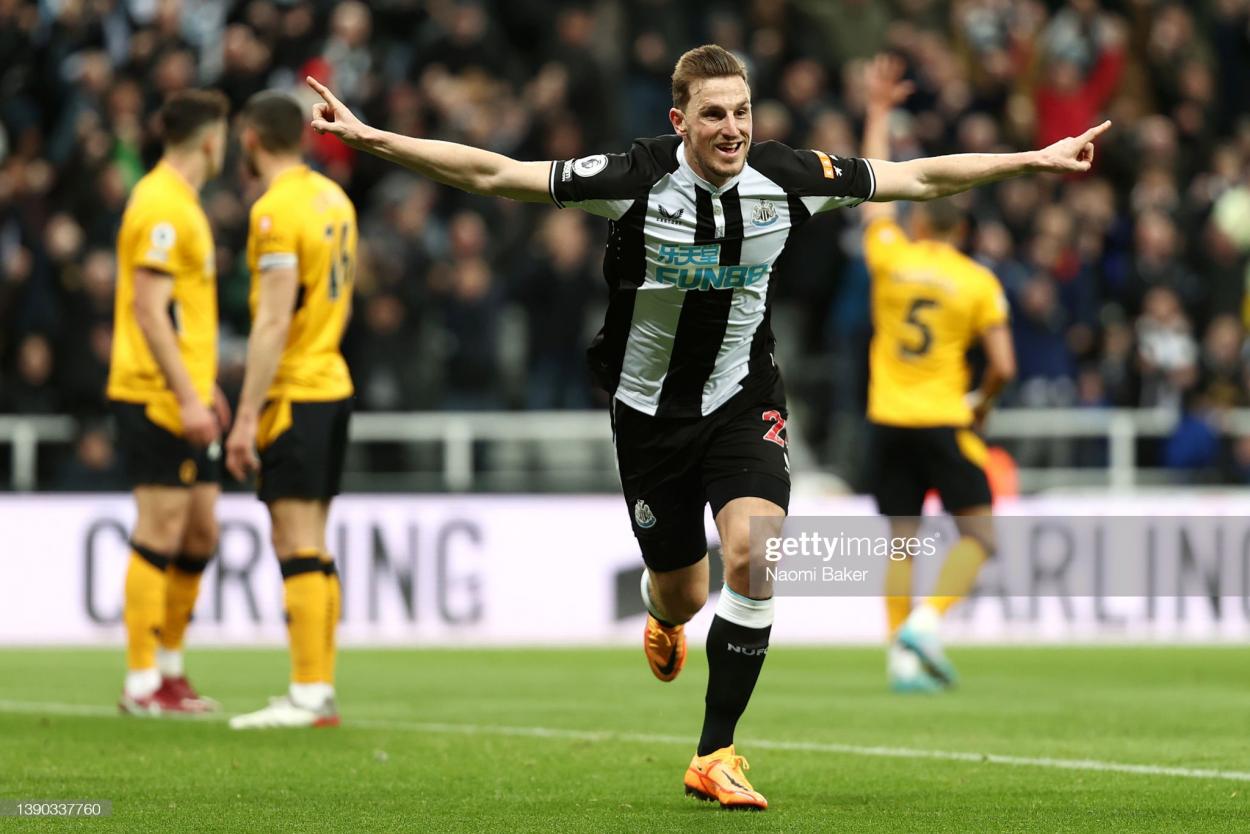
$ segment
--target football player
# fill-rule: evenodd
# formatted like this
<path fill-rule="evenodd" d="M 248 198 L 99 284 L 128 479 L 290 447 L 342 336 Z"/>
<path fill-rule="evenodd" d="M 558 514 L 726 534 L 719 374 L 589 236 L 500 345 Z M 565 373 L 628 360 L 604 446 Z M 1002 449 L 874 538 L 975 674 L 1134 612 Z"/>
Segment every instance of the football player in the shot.
<path fill-rule="evenodd" d="M 235 729 L 330 726 L 339 724 L 334 687 L 336 627 L 340 616 L 340 581 L 325 540 L 330 500 L 339 493 L 354 387 L 339 346 L 351 311 L 357 232 L 355 208 L 338 184 L 305 166 L 300 154 L 305 121 L 300 105 L 289 95 L 266 91 L 251 97 L 240 114 L 240 139 L 247 164 L 267 189 L 251 210 L 248 242 L 252 319 L 244 381 L 235 422 L 227 442 L 227 467 L 237 479 L 259 471 L 258 496 L 267 505 L 272 523 L 272 540 L 282 573 L 291 662 L 289 691 L 259 711 L 231 719 Z"/>
<path fill-rule="evenodd" d="M 988 453 L 978 431 L 999 392 L 1016 374 L 1006 298 L 997 277 L 958 250 L 967 226 L 962 212 L 948 200 L 916 204 L 911 210 L 909 234 L 897 222 L 892 203 L 866 203 L 861 210 L 865 220 L 864 253 L 872 277 L 871 300 L 874 333 L 870 349 L 869 419 L 873 429 L 874 492 L 880 513 L 890 517 L 894 542 L 914 538 L 927 491 L 935 489 L 947 511 L 952 514 L 962 537 L 948 551 L 932 595 L 911 610 L 912 560 L 905 551 L 893 555 L 886 573 L 887 619 L 891 643 L 887 668 L 894 691 L 931 691 L 954 684 L 957 676 L 938 639 L 938 625 L 943 614 L 971 591 L 980 567 L 994 550 L 990 489 L 985 469 Z M 878 57 L 868 67 L 863 155 L 888 159 L 888 121 L 891 109 L 906 98 L 911 86 L 902 80 L 903 63 L 893 57 Z M 979 388 L 969 392 L 970 372 L 965 353 L 979 343 L 987 363 Z"/>
<path fill-rule="evenodd" d="M 107 391 L 112 406 L 137 509 L 125 586 L 124 618 L 128 636 L 127 668 L 120 709 L 129 714 L 199 713 L 217 710 L 216 702 L 198 695 L 185 676 L 182 650 L 184 635 L 196 602 L 201 576 L 217 545 L 218 529 L 213 511 L 220 492 L 220 435 L 230 416 L 224 398 L 216 387 L 218 320 L 214 245 L 209 223 L 199 201 L 199 190 L 222 169 L 227 133 L 228 100 L 217 91 L 188 91 L 174 94 L 160 110 L 164 149 L 160 162 L 136 184 L 126 207 L 118 237 L 114 333 Z"/>

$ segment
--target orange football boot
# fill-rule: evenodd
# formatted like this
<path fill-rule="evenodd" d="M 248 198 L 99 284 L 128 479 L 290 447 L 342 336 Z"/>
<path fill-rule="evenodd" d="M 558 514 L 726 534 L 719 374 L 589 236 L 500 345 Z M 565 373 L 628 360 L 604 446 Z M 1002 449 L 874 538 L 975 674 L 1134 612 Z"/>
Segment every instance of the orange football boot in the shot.
<path fill-rule="evenodd" d="M 730 745 L 703 756 L 695 755 L 684 777 L 685 793 L 705 801 L 716 801 L 724 809 L 763 811 L 768 807 L 767 800 L 753 788 L 743 772 L 750 768 L 745 758 L 735 753 L 734 745 Z"/>
<path fill-rule="evenodd" d="M 667 682 L 675 679 L 684 666 L 686 658 L 686 639 L 683 625 L 666 627 L 648 613 L 644 634 L 644 651 L 652 672 L 659 680 Z"/>

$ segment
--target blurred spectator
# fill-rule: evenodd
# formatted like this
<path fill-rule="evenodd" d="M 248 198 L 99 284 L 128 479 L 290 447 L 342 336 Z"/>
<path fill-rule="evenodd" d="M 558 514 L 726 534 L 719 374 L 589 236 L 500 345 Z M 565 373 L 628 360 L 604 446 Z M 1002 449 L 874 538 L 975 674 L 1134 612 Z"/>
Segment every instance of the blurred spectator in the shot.
<path fill-rule="evenodd" d="M 52 486 L 56 490 L 83 492 L 114 492 L 128 489 L 129 483 L 121 466 L 112 436 L 104 426 L 99 424 L 89 424 L 80 433 L 74 445 L 73 456 L 64 461 L 56 472 Z"/>
<path fill-rule="evenodd" d="M 1192 335 L 1192 328 L 1176 293 L 1168 287 L 1158 286 L 1147 291 L 1136 326 L 1138 356 L 1141 378 L 1140 406 L 1180 408 L 1182 394 L 1196 384 L 1198 372 L 1198 350 Z"/>
<path fill-rule="evenodd" d="M 513 285 L 515 294 L 525 312 L 528 332 L 526 406 L 533 409 L 586 408 L 591 405 L 589 379 L 582 353 L 586 343 L 588 308 L 599 283 L 591 253 L 591 240 L 582 214 L 564 211 L 550 213 L 540 229 L 532 259 L 520 270 Z"/>
<path fill-rule="evenodd" d="M 4 410 L 13 413 L 36 414 L 51 414 L 60 411 L 60 395 L 53 382 L 54 362 L 52 349 L 47 337 L 39 333 L 29 333 L 20 341 L 17 351 L 16 366 L 4 387 Z"/>

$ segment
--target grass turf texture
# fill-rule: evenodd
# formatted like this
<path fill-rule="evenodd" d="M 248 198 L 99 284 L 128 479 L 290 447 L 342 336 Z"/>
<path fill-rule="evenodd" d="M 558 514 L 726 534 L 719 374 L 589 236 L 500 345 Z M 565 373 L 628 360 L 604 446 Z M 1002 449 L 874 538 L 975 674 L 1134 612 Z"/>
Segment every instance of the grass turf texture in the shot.
<path fill-rule="evenodd" d="M 700 725 L 706 665 L 695 651 L 678 681 L 664 685 L 652 679 L 638 650 L 346 651 L 341 657 L 339 690 L 345 725 L 337 730 L 232 732 L 219 722 L 19 713 L 13 702 L 112 706 L 120 685 L 121 652 L 96 650 L 0 650 L 0 736 L 0 798 L 113 800 L 113 817 L 93 820 L 1 819 L 0 830 L 163 831 L 629 831 L 1060 832 L 1229 831 L 1250 829 L 1249 782 L 791 750 L 752 745 L 752 739 L 884 746 L 1248 771 L 1250 665 L 1242 648 L 957 649 L 951 653 L 965 680 L 962 690 L 937 697 L 887 695 L 881 650 L 779 648 L 771 655 L 738 739 L 756 785 L 773 804 L 765 814 L 730 813 L 683 796 L 681 782 Z M 286 654 L 271 650 L 191 651 L 187 665 L 197 685 L 234 712 L 257 708 L 284 687 Z M 420 729 L 433 722 L 625 734 L 602 739 Z M 638 733 L 689 737 L 689 744 L 628 739 Z"/>

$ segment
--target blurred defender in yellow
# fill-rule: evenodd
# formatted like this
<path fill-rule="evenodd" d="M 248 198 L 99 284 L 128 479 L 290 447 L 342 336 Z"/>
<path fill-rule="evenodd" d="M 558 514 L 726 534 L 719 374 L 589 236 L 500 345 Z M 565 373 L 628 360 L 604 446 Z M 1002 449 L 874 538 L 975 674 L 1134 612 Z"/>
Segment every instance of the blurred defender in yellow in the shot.
<path fill-rule="evenodd" d="M 259 469 L 258 493 L 271 515 L 273 545 L 281 567 L 292 664 L 289 692 L 257 712 L 235 717 L 230 725 L 237 729 L 338 725 L 339 719 L 334 693 L 335 632 L 340 612 L 340 584 L 334 561 L 326 546 L 326 524 L 331 498 L 339 493 L 354 388 L 339 346 L 350 315 L 357 232 L 355 209 L 339 185 L 303 165 L 300 151 L 305 122 L 298 102 L 283 93 L 263 92 L 251 97 L 240 114 L 240 140 L 248 166 L 267 188 L 251 210 L 248 245 L 252 319 L 245 376 L 236 421 L 227 442 L 227 468 L 240 481 Z"/>
<path fill-rule="evenodd" d="M 184 675 L 182 641 L 197 597 L 201 575 L 217 546 L 215 503 L 220 491 L 220 434 L 228 420 L 228 407 L 216 386 L 218 321 L 214 247 L 209 224 L 199 202 L 198 190 L 221 171 L 226 144 L 228 102 L 219 92 L 187 91 L 171 96 L 160 112 L 165 152 L 157 166 L 136 184 L 124 214 L 118 238 L 114 336 L 107 393 L 113 408 L 138 511 L 125 586 L 124 617 L 128 634 L 127 671 L 120 709 L 136 715 L 209 712 L 217 709 L 216 703 L 197 694 Z"/>
<path fill-rule="evenodd" d="M 887 665 L 891 687 L 899 692 L 932 691 L 955 684 L 955 670 L 943 652 L 937 633 L 941 615 L 971 591 L 981 565 L 994 550 L 990 489 L 985 470 L 988 453 L 977 432 L 1000 390 L 1016 373 L 1006 300 L 996 276 L 958 251 L 967 226 L 961 211 L 948 201 L 915 204 L 912 209 L 910 237 L 896 222 L 892 203 L 865 203 L 861 210 L 865 216 L 864 253 L 872 278 L 871 304 L 874 333 L 871 345 L 868 416 L 874 435 L 871 463 L 875 470 L 873 490 L 880 513 L 890 517 L 894 541 L 914 537 L 927 491 L 936 489 L 946 510 L 953 515 L 961 537 L 949 550 L 931 596 L 911 610 L 912 561 L 905 553 L 894 554 L 886 574 L 887 619 L 891 643 Z M 888 120 L 891 109 L 910 93 L 900 60 L 880 57 L 869 66 L 863 156 L 888 159 Z M 971 376 L 965 353 L 977 343 L 984 351 L 987 366 L 978 390 L 969 391 Z"/>

